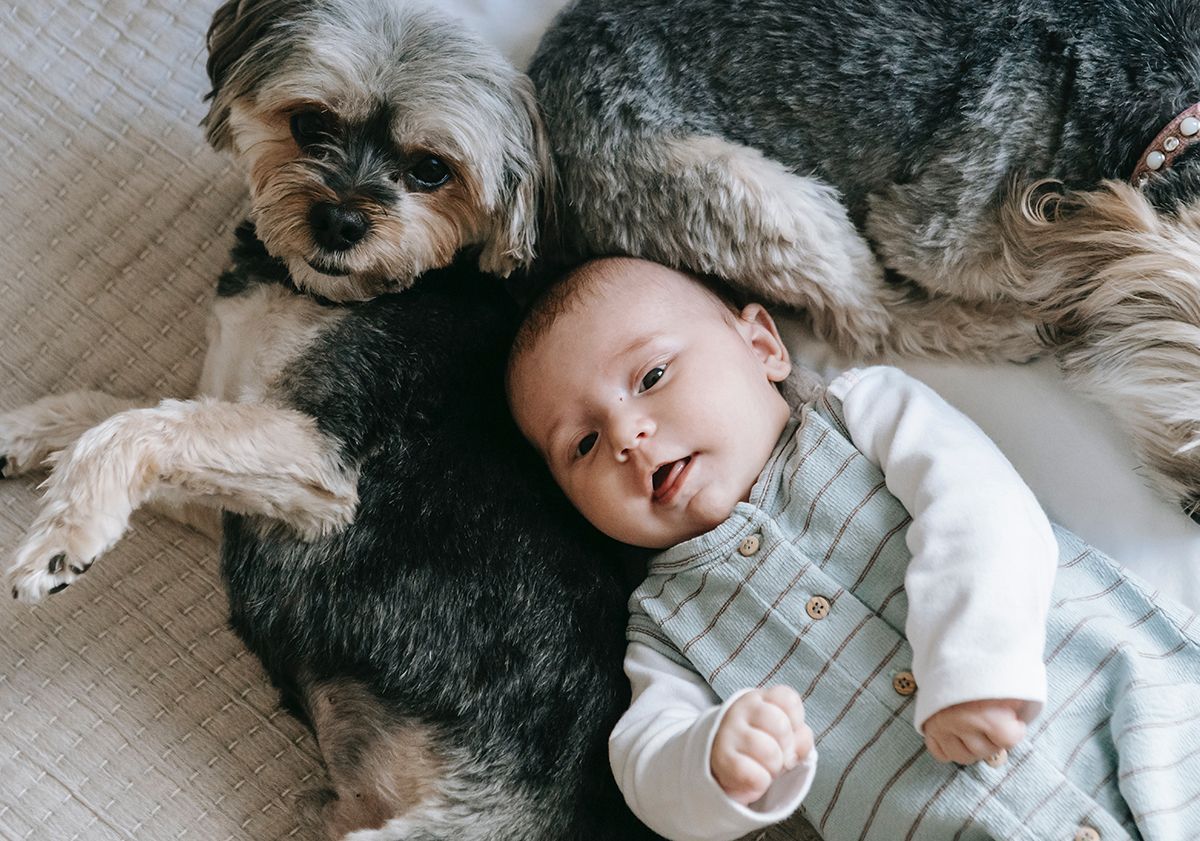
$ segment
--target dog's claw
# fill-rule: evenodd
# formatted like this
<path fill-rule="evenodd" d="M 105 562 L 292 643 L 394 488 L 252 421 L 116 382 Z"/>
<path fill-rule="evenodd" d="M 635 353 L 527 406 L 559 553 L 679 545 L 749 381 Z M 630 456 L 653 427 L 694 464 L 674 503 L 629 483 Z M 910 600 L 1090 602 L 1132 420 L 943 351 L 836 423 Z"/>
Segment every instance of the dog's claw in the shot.
<path fill-rule="evenodd" d="M 85 562 L 73 557 L 73 553 L 62 548 L 62 543 L 56 540 L 44 549 L 39 549 L 37 545 L 25 546 L 18 550 L 16 562 L 8 571 L 13 583 L 12 591 L 14 599 L 31 603 L 36 602 L 48 595 L 60 592 L 72 583 L 92 565 L 92 560 Z"/>

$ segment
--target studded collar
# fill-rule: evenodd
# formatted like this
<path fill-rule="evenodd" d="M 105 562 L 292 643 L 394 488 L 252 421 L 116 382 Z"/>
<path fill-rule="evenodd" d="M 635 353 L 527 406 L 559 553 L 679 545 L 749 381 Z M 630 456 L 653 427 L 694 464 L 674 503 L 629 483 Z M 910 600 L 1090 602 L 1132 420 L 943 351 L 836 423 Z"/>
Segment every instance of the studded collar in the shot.
<path fill-rule="evenodd" d="M 1145 186 L 1151 174 L 1168 168 L 1176 158 L 1192 145 L 1200 141 L 1200 103 L 1195 103 L 1182 111 L 1159 133 L 1141 155 L 1130 179 L 1131 183 L 1138 188 Z"/>

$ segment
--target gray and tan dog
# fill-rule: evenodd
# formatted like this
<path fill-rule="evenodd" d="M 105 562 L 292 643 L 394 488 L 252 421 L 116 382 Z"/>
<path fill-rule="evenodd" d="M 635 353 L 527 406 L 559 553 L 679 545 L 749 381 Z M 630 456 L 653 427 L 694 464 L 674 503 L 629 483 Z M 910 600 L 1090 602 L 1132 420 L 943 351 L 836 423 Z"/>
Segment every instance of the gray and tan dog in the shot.
<path fill-rule="evenodd" d="M 573 512 L 509 417 L 501 381 L 518 312 L 497 277 L 532 261 L 539 206 L 549 185 L 548 153 L 528 80 L 458 23 L 408 0 L 226 0 L 209 31 L 211 107 L 205 122 L 212 145 L 232 153 L 248 174 L 252 218 L 239 228 L 231 268 L 218 280 L 205 364 L 194 400 L 123 399 L 91 391 L 56 395 L 0 416 L 0 474 L 20 476 L 57 452 L 41 508 L 8 569 L 14 598 L 33 602 L 74 584 L 128 529 L 132 512 L 143 504 L 224 513 L 221 557 L 232 625 L 264 667 L 288 706 L 312 727 L 329 775 L 321 811 L 328 838 L 362 841 L 625 841 L 652 837 L 625 808 L 608 766 L 605 740 L 630 695 L 621 667 L 626 601 L 610 545 Z"/>
<path fill-rule="evenodd" d="M 819 334 L 860 358 L 892 352 L 1021 359 L 1052 350 L 1075 386 L 1106 404 L 1125 424 L 1159 488 L 1194 514 L 1200 501 L 1200 142 L 1200 6 L 1191 0 L 745 0 L 581 0 L 563 13 L 542 43 L 530 69 L 546 115 L 561 179 L 566 243 L 573 254 L 629 253 L 721 276 L 761 297 L 806 310 Z M 1061 182 L 1060 188 L 1030 189 L 1041 178 Z"/>

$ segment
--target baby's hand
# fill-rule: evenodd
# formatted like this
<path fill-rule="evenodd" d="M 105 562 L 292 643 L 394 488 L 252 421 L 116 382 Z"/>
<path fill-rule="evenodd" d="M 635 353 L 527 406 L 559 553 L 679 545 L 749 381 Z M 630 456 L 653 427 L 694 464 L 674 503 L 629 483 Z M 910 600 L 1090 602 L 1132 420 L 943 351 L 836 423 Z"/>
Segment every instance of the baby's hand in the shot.
<path fill-rule="evenodd" d="M 792 769 L 813 750 L 813 733 L 804 722 L 804 711 L 800 695 L 788 686 L 776 686 L 770 688 L 751 691 L 736 700 L 726 711 L 714 738 L 710 763 L 713 776 L 724 791 L 734 800 L 743 805 L 753 803 L 764 795 L 773 781 L 786 771 Z"/>
<path fill-rule="evenodd" d="M 1009 699 L 975 701 L 954 705 L 939 711 L 926 720 L 923 730 L 928 751 L 939 761 L 969 764 L 990 758 L 1000 751 L 1012 748 L 1024 738 L 1026 727 L 1017 714 L 1024 702 Z"/>

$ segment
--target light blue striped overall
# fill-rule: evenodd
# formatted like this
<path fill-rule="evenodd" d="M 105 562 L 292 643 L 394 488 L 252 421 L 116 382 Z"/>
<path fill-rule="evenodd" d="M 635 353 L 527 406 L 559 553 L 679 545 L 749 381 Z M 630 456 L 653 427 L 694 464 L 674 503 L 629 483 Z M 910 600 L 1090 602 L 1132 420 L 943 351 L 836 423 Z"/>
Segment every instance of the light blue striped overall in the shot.
<path fill-rule="evenodd" d="M 909 608 L 902 582 L 910 556 L 904 541 L 910 515 L 885 488 L 881 472 L 851 445 L 835 399 L 827 396 L 788 427 L 752 494 L 722 526 L 659 554 L 632 600 L 629 640 L 648 645 L 699 673 L 722 698 L 746 687 L 787 683 L 801 691 L 821 755 L 816 780 L 801 810 L 827 841 L 974 841 L 987 838 L 1053 841 L 1098 837 L 1104 840 L 1194 841 L 1200 838 L 1200 640 L 1192 612 L 1152 597 L 1140 583 L 1069 533 L 1057 530 L 1061 558 L 1050 613 L 1045 657 L 1049 679 L 1048 703 L 1004 765 L 959 767 L 934 761 L 911 723 L 915 694 L 902 695 L 912 654 L 903 632 Z M 815 595 L 832 604 L 823 618 L 811 618 L 806 607 Z"/>

